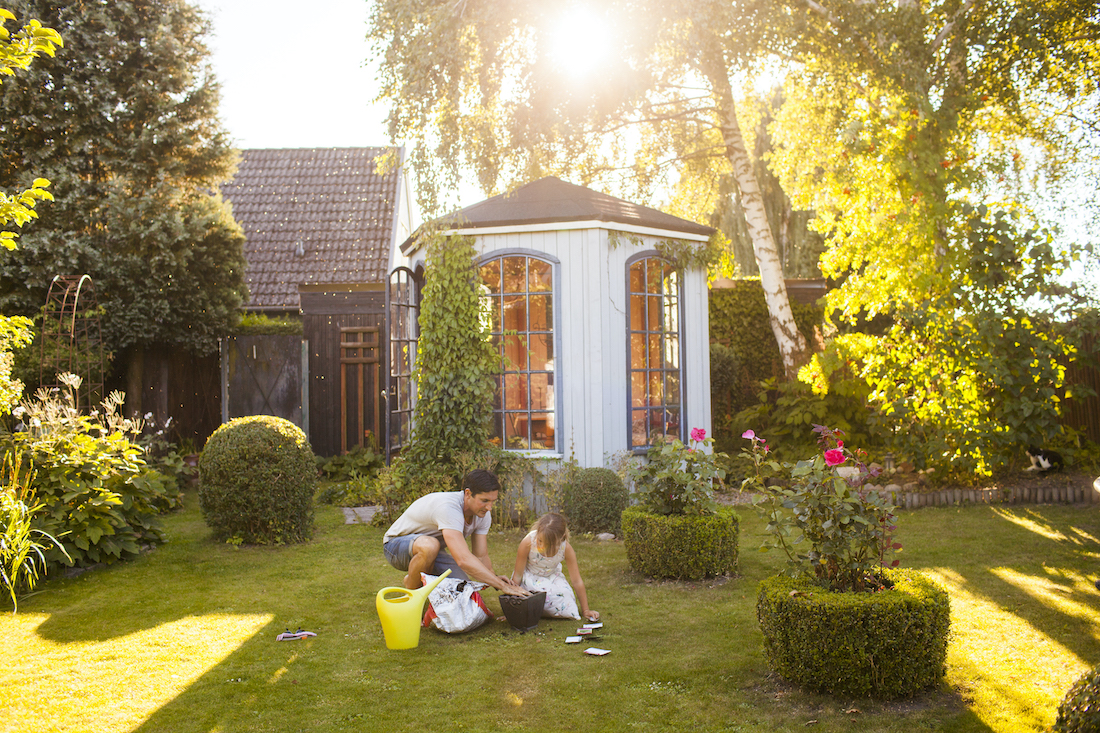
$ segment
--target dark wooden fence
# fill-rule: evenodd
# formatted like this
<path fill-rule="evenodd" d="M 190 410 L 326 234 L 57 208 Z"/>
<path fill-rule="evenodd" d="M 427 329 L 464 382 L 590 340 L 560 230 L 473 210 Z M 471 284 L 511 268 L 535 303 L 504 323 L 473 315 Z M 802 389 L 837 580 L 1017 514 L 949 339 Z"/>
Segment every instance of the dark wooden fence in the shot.
<path fill-rule="evenodd" d="M 1064 401 L 1062 407 L 1063 423 L 1082 432 L 1093 442 L 1100 443 L 1100 371 L 1097 367 L 1097 359 L 1100 340 L 1096 334 L 1089 334 L 1085 338 L 1079 353 L 1079 357 L 1067 365 L 1066 384 L 1071 386 L 1082 386 L 1090 388 L 1094 394 L 1087 397 L 1075 397 Z"/>
<path fill-rule="evenodd" d="M 169 416 L 173 419 L 169 431 L 172 439 L 183 444 L 184 449 L 201 450 L 209 436 L 221 423 L 220 361 L 217 353 L 207 356 L 201 356 L 185 350 L 153 347 L 146 350 L 143 361 L 142 398 L 141 404 L 142 414 L 152 413 L 158 425 L 162 426 Z"/>

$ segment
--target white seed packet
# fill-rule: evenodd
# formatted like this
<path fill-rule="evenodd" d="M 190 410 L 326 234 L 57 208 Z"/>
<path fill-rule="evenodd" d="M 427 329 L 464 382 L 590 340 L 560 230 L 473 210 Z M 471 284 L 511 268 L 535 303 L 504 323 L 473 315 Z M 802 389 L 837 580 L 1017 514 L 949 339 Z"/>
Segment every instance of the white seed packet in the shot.
<path fill-rule="evenodd" d="M 588 635 L 592 634 L 592 629 L 582 627 L 578 629 L 576 633 L 579 635 Z"/>
<path fill-rule="evenodd" d="M 581 636 L 570 636 L 565 639 L 565 643 L 569 644 L 574 643 L 578 643 L 582 641 L 583 637 Z"/>
<path fill-rule="evenodd" d="M 582 628 L 587 629 L 599 629 L 603 627 L 603 622 L 597 622 L 595 623 L 587 623 L 582 626 Z"/>
<path fill-rule="evenodd" d="M 609 654 L 610 650 L 601 649 L 594 647 L 590 647 L 583 652 L 586 654 L 597 656 L 601 656 Z"/>

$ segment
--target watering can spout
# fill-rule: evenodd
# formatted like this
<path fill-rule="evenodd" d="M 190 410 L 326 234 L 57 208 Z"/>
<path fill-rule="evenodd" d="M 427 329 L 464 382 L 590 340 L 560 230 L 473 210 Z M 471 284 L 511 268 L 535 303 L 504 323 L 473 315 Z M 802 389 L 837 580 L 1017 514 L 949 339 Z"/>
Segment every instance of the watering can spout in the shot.
<path fill-rule="evenodd" d="M 418 645 L 423 606 L 432 590 L 445 578 L 452 573 L 449 569 L 429 583 L 414 591 L 401 587 L 387 587 L 380 590 L 376 597 L 376 608 L 382 625 L 387 647 L 391 649 L 402 649 L 413 648 Z"/>

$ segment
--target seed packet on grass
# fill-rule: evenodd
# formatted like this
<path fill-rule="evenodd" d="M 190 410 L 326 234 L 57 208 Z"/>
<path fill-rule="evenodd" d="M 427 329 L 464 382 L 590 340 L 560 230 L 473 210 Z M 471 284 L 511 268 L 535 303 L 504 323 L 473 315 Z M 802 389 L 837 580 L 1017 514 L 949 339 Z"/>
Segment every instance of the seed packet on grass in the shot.
<path fill-rule="evenodd" d="M 583 652 L 586 654 L 596 656 L 601 656 L 609 654 L 610 650 L 601 649 L 594 647 L 590 647 Z"/>

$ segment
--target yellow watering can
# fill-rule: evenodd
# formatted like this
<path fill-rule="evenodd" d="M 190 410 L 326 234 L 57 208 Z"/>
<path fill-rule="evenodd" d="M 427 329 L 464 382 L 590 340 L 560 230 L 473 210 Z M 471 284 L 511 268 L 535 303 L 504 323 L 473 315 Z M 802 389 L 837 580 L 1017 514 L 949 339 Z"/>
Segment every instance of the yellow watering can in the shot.
<path fill-rule="evenodd" d="M 423 614 L 423 606 L 430 593 L 443 579 L 452 573 L 449 569 L 429 584 L 413 591 L 402 587 L 387 587 L 380 590 L 376 597 L 376 607 L 384 633 L 386 644 L 389 649 L 405 649 L 417 647 Z"/>

